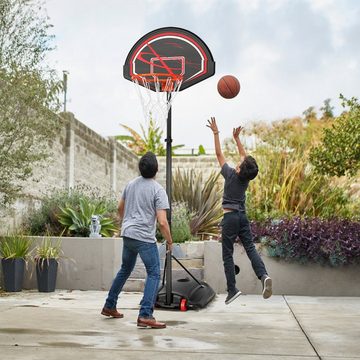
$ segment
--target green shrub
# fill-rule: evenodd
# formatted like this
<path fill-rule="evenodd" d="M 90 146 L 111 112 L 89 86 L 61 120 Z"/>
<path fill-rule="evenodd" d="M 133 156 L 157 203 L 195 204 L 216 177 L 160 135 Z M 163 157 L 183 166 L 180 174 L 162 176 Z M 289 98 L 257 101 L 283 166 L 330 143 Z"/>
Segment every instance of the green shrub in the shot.
<path fill-rule="evenodd" d="M 181 243 L 192 239 L 190 228 L 190 215 L 186 206 L 184 203 L 175 203 L 172 208 L 172 224 L 171 229 L 173 241 L 175 243 Z"/>
<path fill-rule="evenodd" d="M 29 235 L 44 236 L 53 235 L 58 236 L 63 232 L 64 226 L 59 222 L 58 217 L 61 211 L 60 208 L 64 208 L 69 207 L 75 209 L 79 209 L 80 199 L 83 199 L 89 203 L 96 205 L 101 204 L 105 207 L 106 211 L 103 215 L 112 219 L 115 220 L 117 211 L 117 204 L 116 200 L 111 198 L 109 199 L 103 196 L 101 196 L 98 190 L 85 186 L 78 186 L 69 190 L 65 189 L 53 191 L 48 195 L 43 198 L 39 208 L 30 211 L 28 216 L 23 225 L 24 229 Z"/>
<path fill-rule="evenodd" d="M 360 169 L 360 105 L 357 99 L 353 98 L 349 100 L 345 98 L 341 95 L 340 97 L 343 101 L 343 106 L 347 106 L 349 110 L 345 112 L 333 122 L 331 128 L 324 129 L 321 143 L 313 147 L 310 156 L 311 161 L 319 173 L 334 176 L 341 176 L 346 175 L 351 176 L 355 176 Z"/>

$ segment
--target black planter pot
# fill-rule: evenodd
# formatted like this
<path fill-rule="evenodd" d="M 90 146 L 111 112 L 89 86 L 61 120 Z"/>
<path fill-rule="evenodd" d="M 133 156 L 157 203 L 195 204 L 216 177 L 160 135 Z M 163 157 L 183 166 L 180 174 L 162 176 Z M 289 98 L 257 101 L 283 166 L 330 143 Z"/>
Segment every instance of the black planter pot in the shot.
<path fill-rule="evenodd" d="M 15 258 L 13 259 L 2 259 L 2 266 L 4 278 L 4 283 L 5 291 L 10 292 L 20 292 L 22 289 L 24 274 L 25 264 L 25 260 L 21 258 Z"/>
<path fill-rule="evenodd" d="M 52 259 L 46 259 L 43 261 L 38 261 L 36 264 L 36 269 L 38 289 L 39 292 L 51 292 L 55 291 L 57 274 L 58 263 L 56 259 L 50 258 Z"/>

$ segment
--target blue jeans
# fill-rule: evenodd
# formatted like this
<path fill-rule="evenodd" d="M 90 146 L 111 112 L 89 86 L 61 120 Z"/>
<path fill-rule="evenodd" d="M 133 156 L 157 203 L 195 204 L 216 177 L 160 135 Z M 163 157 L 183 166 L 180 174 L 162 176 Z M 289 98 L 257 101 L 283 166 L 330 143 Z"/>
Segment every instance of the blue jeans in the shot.
<path fill-rule="evenodd" d="M 267 274 L 267 271 L 263 262 L 254 245 L 249 222 L 245 212 L 233 211 L 231 212 L 225 213 L 221 224 L 222 226 L 222 252 L 224 268 L 227 284 L 227 290 L 231 292 L 235 291 L 236 285 L 234 263 L 233 259 L 234 243 L 238 236 L 242 243 L 256 275 L 260 280 L 263 275 Z"/>
<path fill-rule="evenodd" d="M 106 300 L 105 307 L 111 309 L 115 309 L 117 304 L 118 297 L 126 281 L 129 277 L 135 265 L 137 259 L 137 255 L 139 254 L 145 266 L 147 274 L 143 297 L 141 301 L 141 306 L 139 314 L 139 317 L 148 318 L 152 317 L 154 306 L 156 300 L 160 279 L 160 261 L 158 249 L 156 243 L 149 243 L 125 237 L 124 236 L 123 242 L 122 265 L 113 282 L 107 298 Z"/>

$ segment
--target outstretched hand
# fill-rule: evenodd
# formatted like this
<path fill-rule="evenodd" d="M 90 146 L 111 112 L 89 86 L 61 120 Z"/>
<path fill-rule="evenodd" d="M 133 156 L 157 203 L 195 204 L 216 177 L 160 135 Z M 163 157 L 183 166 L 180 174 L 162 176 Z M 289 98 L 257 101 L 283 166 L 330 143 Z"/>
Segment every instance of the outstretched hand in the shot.
<path fill-rule="evenodd" d="M 233 135 L 234 139 L 237 139 L 239 136 L 241 132 L 244 128 L 240 126 L 236 128 L 233 128 Z"/>
<path fill-rule="evenodd" d="M 206 120 L 208 121 L 208 125 L 205 126 L 209 127 L 212 130 L 214 134 L 218 134 L 219 132 L 216 122 L 216 121 L 215 117 L 211 117 L 211 120 Z"/>

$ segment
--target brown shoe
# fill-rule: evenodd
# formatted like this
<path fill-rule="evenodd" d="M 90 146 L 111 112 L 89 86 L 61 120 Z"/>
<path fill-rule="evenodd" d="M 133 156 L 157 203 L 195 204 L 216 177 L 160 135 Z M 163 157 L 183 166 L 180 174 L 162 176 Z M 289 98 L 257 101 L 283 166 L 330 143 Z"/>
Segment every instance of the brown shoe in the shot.
<path fill-rule="evenodd" d="M 124 315 L 118 312 L 117 309 L 112 309 L 106 308 L 104 307 L 101 312 L 102 315 L 115 318 L 123 318 L 124 316 Z"/>
<path fill-rule="evenodd" d="M 148 327 L 156 329 L 166 328 L 166 324 L 161 322 L 157 322 L 155 318 L 145 318 L 139 317 L 137 320 L 137 326 L 139 327 L 146 328 Z"/>

